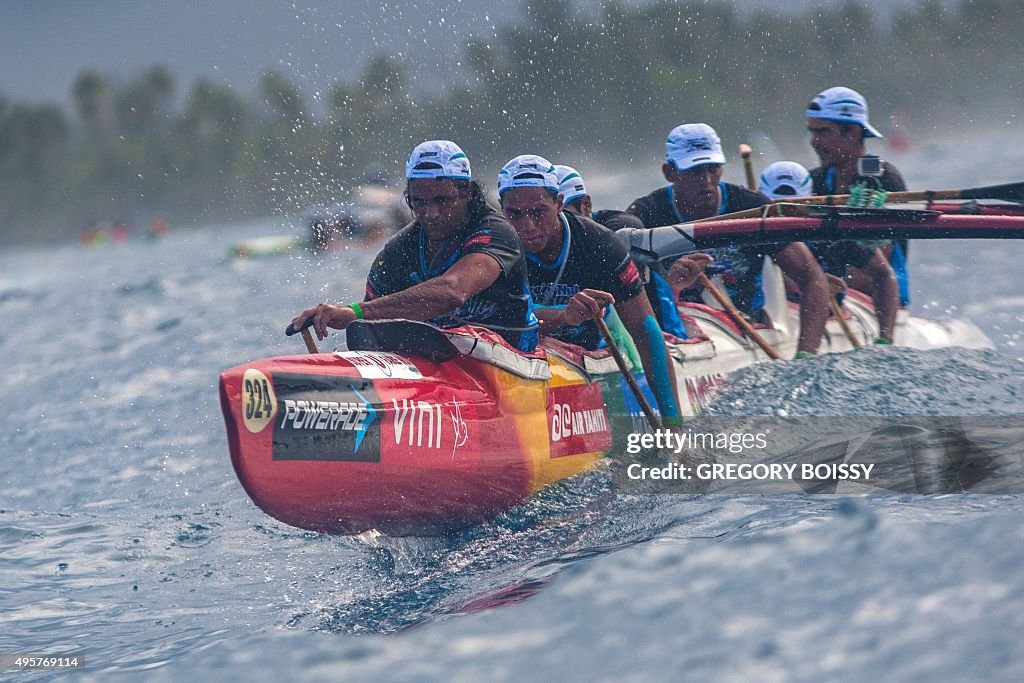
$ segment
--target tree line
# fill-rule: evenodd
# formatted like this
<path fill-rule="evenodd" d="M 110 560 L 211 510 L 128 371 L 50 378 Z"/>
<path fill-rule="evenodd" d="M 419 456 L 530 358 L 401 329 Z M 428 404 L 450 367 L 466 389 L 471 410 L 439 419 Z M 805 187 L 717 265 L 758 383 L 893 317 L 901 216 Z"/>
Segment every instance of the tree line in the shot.
<path fill-rule="evenodd" d="M 757 129 L 784 137 L 801 133 L 803 107 L 816 92 L 831 85 L 845 84 L 865 92 L 874 112 L 905 111 L 921 123 L 953 115 L 965 120 L 1015 104 L 1024 66 L 1024 13 L 1019 0 L 931 0 L 881 15 L 871 3 L 849 0 L 802 12 L 738 11 L 734 2 L 653 2 L 638 6 L 607 0 L 596 14 L 583 12 L 570 2 L 526 0 L 521 18 L 487 39 L 468 36 L 460 54 L 461 69 L 439 90 L 418 86 L 429 68 L 385 51 L 370 58 L 357 80 L 338 80 L 315 102 L 281 72 L 264 72 L 254 93 L 242 94 L 230 85 L 199 77 L 180 93 L 177 78 L 165 67 L 156 64 L 122 85 L 93 69 L 81 70 L 69 91 L 70 108 L 8 101 L 0 95 L 0 240 L 10 242 L 75 236 L 84 224 L 102 220 L 148 221 L 152 216 L 168 216 L 174 224 L 299 211 L 313 203 L 339 201 L 370 167 L 398 173 L 411 146 L 427 138 L 454 138 L 474 160 L 482 156 L 500 160 L 535 149 L 564 158 L 652 163 L 669 129 L 687 120 L 711 122 L 726 139 L 740 140 Z"/>

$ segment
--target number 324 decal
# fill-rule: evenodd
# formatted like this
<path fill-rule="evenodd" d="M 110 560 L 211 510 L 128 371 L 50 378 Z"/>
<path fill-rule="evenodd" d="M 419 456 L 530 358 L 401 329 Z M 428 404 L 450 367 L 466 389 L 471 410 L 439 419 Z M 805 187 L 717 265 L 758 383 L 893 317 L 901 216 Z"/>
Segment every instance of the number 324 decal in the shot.
<path fill-rule="evenodd" d="M 243 420 L 247 429 L 252 433 L 257 433 L 263 430 L 273 419 L 277 411 L 277 401 L 271 383 L 262 372 L 254 368 L 250 368 L 245 371 L 242 384 L 243 391 L 242 396 Z"/>

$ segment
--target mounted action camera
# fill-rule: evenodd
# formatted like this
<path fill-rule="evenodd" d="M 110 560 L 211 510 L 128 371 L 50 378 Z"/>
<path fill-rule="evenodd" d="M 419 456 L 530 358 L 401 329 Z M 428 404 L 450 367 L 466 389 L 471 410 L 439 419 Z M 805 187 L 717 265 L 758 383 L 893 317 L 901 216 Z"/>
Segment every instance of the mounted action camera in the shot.
<path fill-rule="evenodd" d="M 857 175 L 865 177 L 881 177 L 884 173 L 884 163 L 877 155 L 868 155 L 857 158 Z"/>

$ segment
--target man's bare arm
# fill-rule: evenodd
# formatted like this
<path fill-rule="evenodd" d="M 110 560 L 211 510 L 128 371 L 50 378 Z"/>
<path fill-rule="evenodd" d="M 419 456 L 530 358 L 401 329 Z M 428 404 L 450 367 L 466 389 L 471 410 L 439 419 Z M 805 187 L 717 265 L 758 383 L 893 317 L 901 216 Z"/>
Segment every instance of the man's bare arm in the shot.
<path fill-rule="evenodd" d="M 413 320 L 427 320 L 454 310 L 495 282 L 501 273 L 501 268 L 496 259 L 484 253 L 474 253 L 462 257 L 443 274 L 402 291 L 397 292 L 360 304 L 364 317 L 372 320 L 401 318 Z M 292 321 L 293 328 L 299 329 L 312 317 L 314 329 L 319 339 L 325 339 L 328 327 L 342 330 L 357 317 L 349 306 L 323 303 L 305 310 Z"/>

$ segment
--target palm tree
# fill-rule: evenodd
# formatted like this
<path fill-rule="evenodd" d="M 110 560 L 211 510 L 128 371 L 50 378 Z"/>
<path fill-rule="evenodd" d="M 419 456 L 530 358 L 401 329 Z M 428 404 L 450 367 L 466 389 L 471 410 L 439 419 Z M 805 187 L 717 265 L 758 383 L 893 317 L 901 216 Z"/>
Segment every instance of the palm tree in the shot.
<path fill-rule="evenodd" d="M 79 117 L 85 126 L 93 132 L 97 132 L 109 128 L 112 122 L 112 96 L 110 86 L 104 77 L 95 70 L 86 69 L 79 72 L 72 86 L 72 95 Z"/>

